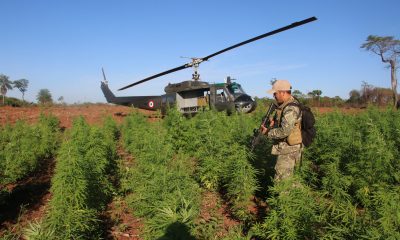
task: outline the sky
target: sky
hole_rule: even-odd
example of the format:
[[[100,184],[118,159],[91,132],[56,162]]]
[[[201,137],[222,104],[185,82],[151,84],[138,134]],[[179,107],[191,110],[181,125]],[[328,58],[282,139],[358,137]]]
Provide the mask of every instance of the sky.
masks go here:
[[[284,32],[256,41],[216,56],[201,64],[199,69],[201,80],[211,82],[223,82],[226,76],[231,76],[253,97],[271,97],[266,92],[272,79],[285,79],[290,81],[295,89],[305,93],[315,90],[321,90],[323,96],[348,98],[352,89],[360,89],[363,82],[380,87],[390,87],[390,71],[377,55],[360,48],[369,35],[390,36],[400,39],[400,0],[301,0],[272,1],[268,0],[205,0],[199,1],[163,0],[132,1],[112,0],[0,0],[0,7],[0,73],[9,76],[10,80],[29,79],[29,85],[24,99],[35,103],[39,89],[48,89],[56,102],[61,96],[66,103],[106,102],[100,87],[100,82],[103,78],[100,68],[104,68],[110,88],[117,96],[164,95],[164,87],[168,84],[191,79],[192,69],[187,69],[158,78],[122,91],[118,89],[149,76],[189,63],[191,57],[203,57],[240,42],[304,19],[315,16],[318,20]],[[14,88],[6,95],[21,98],[22,94]]]

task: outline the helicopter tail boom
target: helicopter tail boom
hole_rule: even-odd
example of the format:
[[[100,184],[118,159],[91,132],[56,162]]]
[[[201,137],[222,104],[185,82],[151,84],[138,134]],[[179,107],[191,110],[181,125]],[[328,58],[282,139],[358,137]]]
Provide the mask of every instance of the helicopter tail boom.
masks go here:
[[[115,96],[113,92],[109,89],[108,84],[102,80],[101,84],[101,88],[106,99],[108,103],[110,103],[127,106],[136,107],[141,109],[152,110],[157,110],[162,108],[163,107],[162,102],[162,96],[126,96],[119,97]]]
[[[113,103],[115,101],[116,97],[113,93],[109,88],[107,83],[103,81],[101,83],[101,88],[104,95],[108,103]]]

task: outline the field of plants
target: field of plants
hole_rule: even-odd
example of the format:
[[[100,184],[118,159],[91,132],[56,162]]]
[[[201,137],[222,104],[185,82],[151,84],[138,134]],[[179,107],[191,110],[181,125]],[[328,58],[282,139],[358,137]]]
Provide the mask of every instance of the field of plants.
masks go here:
[[[48,162],[54,162],[49,199],[43,202],[43,214],[31,221],[24,223],[6,217],[0,212],[0,239],[238,239],[400,239],[400,113],[390,109],[379,109],[372,107],[355,114],[341,113],[340,109],[324,114],[316,113],[317,136],[313,144],[304,151],[302,162],[292,178],[279,182],[273,182],[275,158],[270,154],[271,142],[264,138],[252,153],[249,147],[253,129],[258,126],[268,103],[260,101],[257,111],[248,115],[235,114],[228,116],[224,113],[206,111],[187,119],[172,108],[162,120],[151,121],[142,113],[134,111],[119,124],[111,118],[105,118],[101,126],[89,125],[83,117],[76,118],[71,128],[61,130],[57,117],[43,114],[37,123],[31,125],[21,121],[0,128],[0,209],[7,207],[16,188],[26,179],[36,175]],[[14,223],[5,225],[5,221]]]

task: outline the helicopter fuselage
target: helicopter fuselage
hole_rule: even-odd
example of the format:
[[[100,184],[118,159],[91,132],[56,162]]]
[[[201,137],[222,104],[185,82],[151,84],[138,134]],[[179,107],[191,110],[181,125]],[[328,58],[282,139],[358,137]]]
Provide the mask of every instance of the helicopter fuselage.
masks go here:
[[[244,92],[240,85],[234,82],[220,83],[212,84],[200,81],[186,81],[174,84],[168,84],[165,88],[166,94],[153,96],[136,96],[116,97],[109,88],[107,82],[101,81],[101,88],[107,101],[107,102],[121,105],[130,106],[142,109],[151,110],[160,110],[164,115],[168,107],[175,106],[181,113],[191,115],[207,109],[215,109],[218,111],[226,111],[229,113],[236,111],[247,113],[253,111],[256,107],[256,102],[248,95]]]

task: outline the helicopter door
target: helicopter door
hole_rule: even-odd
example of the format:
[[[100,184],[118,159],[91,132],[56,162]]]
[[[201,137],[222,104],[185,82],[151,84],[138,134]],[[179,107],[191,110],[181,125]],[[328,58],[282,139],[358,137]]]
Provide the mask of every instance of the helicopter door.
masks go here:
[[[216,102],[225,102],[227,101],[226,94],[224,90],[225,89],[217,89],[216,92]]]
[[[223,111],[232,112],[233,106],[234,108],[234,104],[231,100],[230,102],[226,90],[225,92],[225,88],[216,88],[214,94],[215,92],[214,99],[214,103],[212,103],[212,106],[218,111]]]

